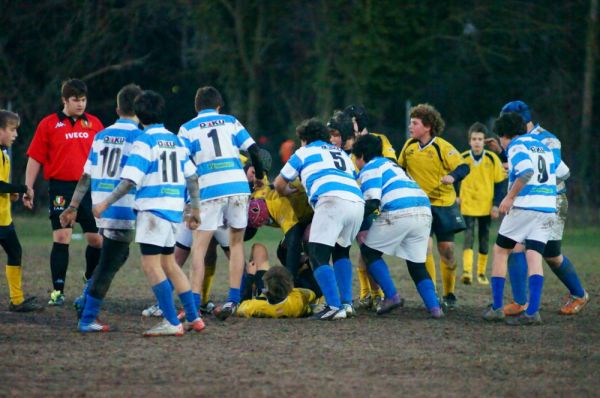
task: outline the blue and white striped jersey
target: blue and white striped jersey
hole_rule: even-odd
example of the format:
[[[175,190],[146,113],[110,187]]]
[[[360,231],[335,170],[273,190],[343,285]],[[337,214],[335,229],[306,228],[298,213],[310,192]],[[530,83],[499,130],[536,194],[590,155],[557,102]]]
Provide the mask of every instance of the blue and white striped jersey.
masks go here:
[[[516,197],[513,207],[535,211],[552,213],[556,212],[556,181],[557,173],[556,166],[561,162],[556,154],[534,136],[530,134],[526,134],[513,139],[507,149],[509,169],[509,191],[514,182],[525,173],[533,171],[533,175],[527,184]],[[565,167],[560,170],[559,177],[565,176],[569,169]]]
[[[240,159],[240,150],[248,150],[255,142],[245,128],[235,117],[228,115],[222,115],[213,109],[208,109],[199,112],[198,116],[182,125],[178,134],[189,148],[192,159],[197,167],[197,172],[199,176],[200,200],[204,201],[228,196],[250,194],[249,184]]]
[[[161,123],[148,126],[134,143],[128,159],[120,178],[130,180],[136,184],[137,188],[134,209],[138,211],[148,211],[163,219],[173,222],[182,222],[186,185],[185,179],[195,175],[196,168],[190,159],[188,149],[176,135],[165,129]]]
[[[375,199],[380,201],[380,209],[382,212],[391,211],[416,207],[430,207],[430,202],[428,197],[415,181],[408,177],[402,168],[396,163],[386,158],[380,157],[375,157],[368,162],[362,169],[359,174],[358,181],[365,200],[371,200]]]
[[[541,127],[539,124],[536,124],[532,130],[527,133],[530,134],[543,143],[554,153],[555,157],[557,156],[562,163],[561,146],[561,142],[555,135]],[[566,184],[562,181],[557,184],[557,189],[558,193],[562,193],[566,192]]]
[[[91,188],[92,200],[94,204],[100,203],[108,196],[119,183],[122,169],[126,162],[134,140],[142,133],[135,122],[127,119],[118,119],[115,123],[98,133],[95,137],[87,160],[84,166],[84,173],[91,176]],[[135,216],[133,208],[136,190],[132,189],[129,193],[120,199],[103,212],[102,218],[96,220],[97,226],[106,229],[135,229]]]
[[[290,158],[279,173],[288,182],[292,181],[299,176],[307,193],[309,202],[314,208],[320,197],[331,196],[355,202],[364,202],[361,192],[356,180],[356,172],[352,161],[344,151],[337,147],[319,140],[298,149]]]

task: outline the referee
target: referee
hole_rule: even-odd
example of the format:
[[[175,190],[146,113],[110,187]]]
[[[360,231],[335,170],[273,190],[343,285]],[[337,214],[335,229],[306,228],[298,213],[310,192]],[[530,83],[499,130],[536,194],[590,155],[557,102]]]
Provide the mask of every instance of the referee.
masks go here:
[[[26,169],[26,185],[33,191],[35,181],[42,167],[44,179],[48,180],[49,198],[49,215],[53,231],[53,246],[51,251],[50,260],[53,288],[48,305],[61,307],[64,303],[64,288],[69,259],[69,246],[72,236],[72,229],[62,227],[58,218],[70,201],[78,180],[81,175],[95,135],[104,128],[98,118],[85,112],[87,101],[87,87],[83,81],[76,79],[69,79],[62,84],[61,90],[62,110],[47,116],[39,123],[27,153],[29,157]],[[86,280],[90,277],[99,260],[102,240],[91,211],[91,197],[89,191],[80,204],[76,221],[81,225],[88,243],[86,250]],[[23,196],[24,205],[32,210],[34,194]]]

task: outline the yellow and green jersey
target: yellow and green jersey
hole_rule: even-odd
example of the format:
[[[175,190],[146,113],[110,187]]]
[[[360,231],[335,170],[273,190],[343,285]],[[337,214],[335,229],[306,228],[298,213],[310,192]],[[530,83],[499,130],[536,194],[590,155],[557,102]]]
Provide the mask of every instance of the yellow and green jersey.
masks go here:
[[[9,225],[12,223],[11,210],[11,206],[10,193],[2,193],[0,196],[0,227]],[[8,183],[10,175],[10,160],[8,156],[4,151],[0,151],[0,181]]]
[[[480,157],[475,157],[471,150],[462,153],[463,158],[470,168],[470,173],[461,181],[460,190],[460,207],[462,215],[471,216],[486,216],[490,214],[493,204],[495,184],[501,182],[508,178],[499,158],[495,153],[484,150]]]
[[[448,185],[441,183],[441,179],[461,165],[466,163],[463,158],[453,145],[440,137],[435,136],[429,143],[422,147],[417,139],[411,138],[405,144],[398,158],[398,164],[408,172],[408,173],[428,195],[432,206],[450,206],[456,202],[456,193],[452,184]]]
[[[290,293],[286,299],[279,303],[275,304],[270,304],[264,295],[254,299],[243,301],[237,309],[236,314],[241,317],[278,318],[296,318],[309,315],[311,312],[310,304],[316,301],[316,296],[314,292],[308,289],[294,288]]]
[[[289,184],[298,189],[298,191],[288,196],[282,196],[277,191],[266,185],[252,194],[252,198],[264,198],[271,218],[273,222],[267,225],[280,228],[285,235],[292,227],[298,223],[308,224],[312,218],[313,214],[313,210],[308,202],[306,193],[301,185],[299,182],[293,182]]]

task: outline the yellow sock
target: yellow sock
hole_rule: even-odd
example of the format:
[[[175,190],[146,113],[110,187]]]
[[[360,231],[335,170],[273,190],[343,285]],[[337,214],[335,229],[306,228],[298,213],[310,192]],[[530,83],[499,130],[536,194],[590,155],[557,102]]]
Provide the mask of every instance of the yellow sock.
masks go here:
[[[434,286],[437,286],[436,281],[436,271],[435,262],[433,254],[427,254],[425,265],[426,269],[430,276],[433,282]]]
[[[22,287],[22,270],[21,266],[17,265],[6,265],[5,269],[9,288],[10,300],[15,305],[23,304],[24,298]]]
[[[451,293],[453,294],[455,292],[456,272],[456,264],[454,264],[453,268],[449,268],[449,266],[442,258],[440,261],[440,266],[442,277],[443,296],[446,296]]]
[[[477,264],[477,271],[478,275],[485,275],[486,273],[488,255],[486,254],[479,253],[478,255]]]
[[[380,288],[379,288],[375,290],[371,290],[371,295],[373,298],[377,298],[378,297],[382,299],[384,299],[384,293],[382,289]]]
[[[471,249],[465,249],[463,252],[463,273],[467,273],[470,275],[472,274],[473,260],[473,250]]]
[[[202,304],[208,303],[212,286],[213,281],[216,270],[216,264],[205,264],[205,272],[203,281],[201,289],[201,298]]]
[[[371,289],[368,276],[368,273],[366,269],[367,268],[357,267],[357,273],[359,282],[360,290],[360,299],[364,299],[370,292]]]

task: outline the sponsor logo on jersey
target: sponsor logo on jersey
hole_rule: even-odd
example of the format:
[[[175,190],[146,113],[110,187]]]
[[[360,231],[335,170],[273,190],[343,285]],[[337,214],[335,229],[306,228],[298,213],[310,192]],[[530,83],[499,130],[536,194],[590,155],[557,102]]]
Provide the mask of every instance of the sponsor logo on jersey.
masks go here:
[[[221,126],[225,125],[225,121],[221,119],[217,120],[209,121],[205,122],[201,122],[199,125],[200,128],[208,128],[212,127]]]
[[[55,126],[55,128],[58,128],[63,127],[66,125],[63,122],[59,121]]]
[[[82,138],[86,139],[89,138],[89,134],[86,132],[73,132],[69,133],[66,133],[65,136],[66,139],[75,139]]]
[[[158,140],[157,143],[157,145],[161,148],[175,148],[176,146],[175,142],[173,141]]]
[[[533,145],[530,149],[532,152],[537,153],[545,153],[544,149],[540,147],[534,146]]]
[[[104,143],[107,143],[120,145],[124,144],[125,140],[125,138],[123,137],[117,137],[109,136],[105,136],[103,140]]]

